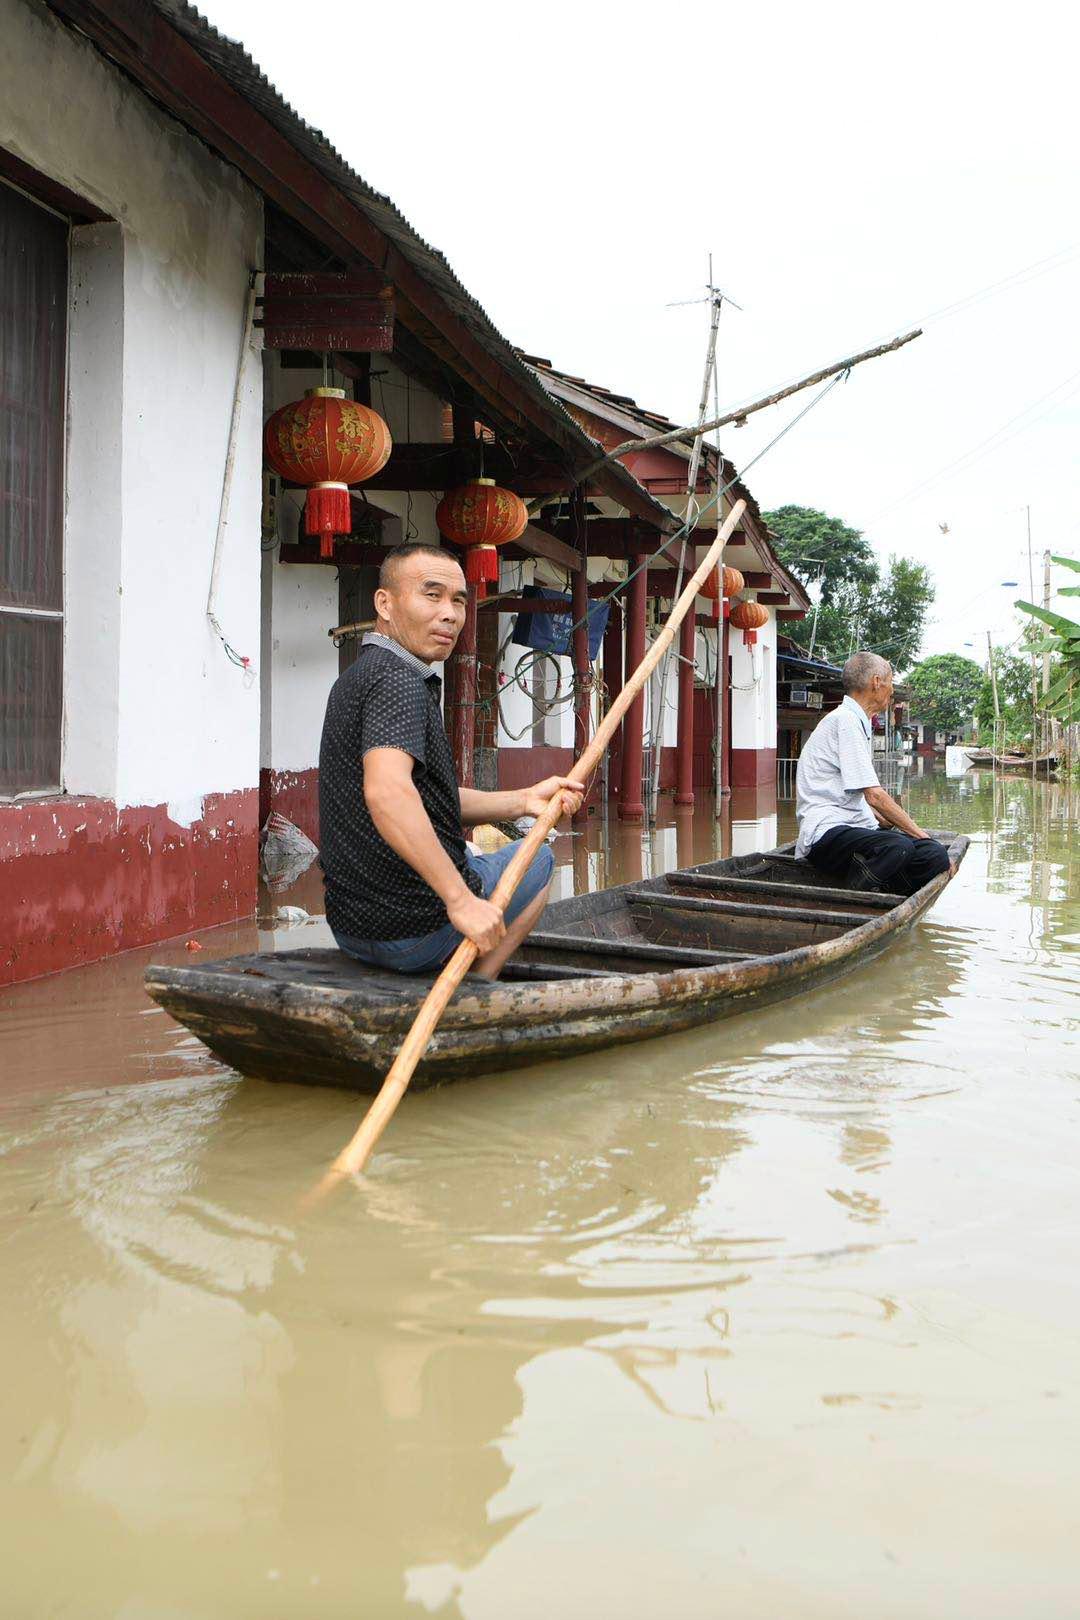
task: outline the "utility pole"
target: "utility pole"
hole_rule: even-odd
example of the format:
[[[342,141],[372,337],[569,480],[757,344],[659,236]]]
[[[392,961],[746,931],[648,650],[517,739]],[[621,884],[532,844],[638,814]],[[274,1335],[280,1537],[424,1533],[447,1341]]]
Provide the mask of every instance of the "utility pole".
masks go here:
[[[818,616],[820,608],[820,596],[818,602],[815,603],[808,657],[812,660],[813,658],[818,625]]]
[[[1032,714],[1032,735],[1031,744],[1033,761],[1037,751],[1038,707],[1038,690],[1035,652],[1030,651]],[[1034,575],[1032,546],[1030,505],[1026,505],[1026,512],[1028,568],[1029,572],[1029,600],[1034,602]]]
[[[1000,745],[1000,708],[991,632],[987,630],[987,636],[989,668],[992,690],[995,721],[993,749],[996,754]]]
[[[698,427],[693,442],[687,482],[687,520],[696,506],[696,488],[704,442],[702,427],[707,415],[710,389],[718,403],[717,338],[722,307],[725,302],[742,309],[713,283],[713,260],[710,252],[708,259],[708,279],[705,299],[692,302],[708,302],[711,307],[710,326],[698,413]],[[659,792],[666,690],[671,656],[670,650],[662,661],[657,679],[650,690],[656,700],[652,705],[651,731],[653,744],[647,812],[655,823]],[[687,721],[692,731],[693,713],[693,671],[691,658],[691,668],[680,662],[682,699],[679,705],[680,732]],[[720,797],[720,712],[722,708],[720,654],[723,639],[722,598],[720,602],[721,620],[718,628],[716,774],[715,782],[718,812]],[[682,539],[676,571],[676,596],[681,592],[688,547],[695,545],[692,531]],[[679,655],[683,660],[690,656],[691,638],[688,630]],[[717,447],[717,484],[722,484],[723,460]],[[692,803],[689,777],[683,785]],[[677,735],[678,748],[690,739]],[[723,510],[718,506],[717,523],[723,522]]]
[[[1042,751],[1046,753],[1053,743],[1055,723],[1048,711],[1047,700],[1050,684],[1050,651],[1046,649],[1042,655],[1043,736]],[[1050,552],[1047,548],[1043,554],[1043,609],[1049,611],[1052,593]]]
[[[1051,586],[1051,555],[1047,548],[1043,555],[1044,572],[1043,583],[1043,606],[1045,610],[1049,611],[1052,593]],[[1050,680],[1050,651],[1044,651],[1042,658],[1042,689],[1044,700],[1049,690]]]

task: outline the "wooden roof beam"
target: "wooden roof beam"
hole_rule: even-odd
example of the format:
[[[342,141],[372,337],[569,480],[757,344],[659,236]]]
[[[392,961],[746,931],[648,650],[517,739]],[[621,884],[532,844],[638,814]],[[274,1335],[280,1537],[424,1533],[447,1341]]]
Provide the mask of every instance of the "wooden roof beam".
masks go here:
[[[364,488],[417,492],[445,490],[466,474],[461,472],[462,444],[450,442],[397,441],[384,468],[364,481]],[[554,463],[524,455],[515,464],[501,445],[484,442],[484,471],[523,496],[564,492],[570,487],[565,470]]]
[[[545,559],[576,573],[581,569],[582,559],[579,553],[563,539],[534,521],[529,524],[514,545],[520,551],[527,556]],[[508,552],[514,548],[506,547]]]

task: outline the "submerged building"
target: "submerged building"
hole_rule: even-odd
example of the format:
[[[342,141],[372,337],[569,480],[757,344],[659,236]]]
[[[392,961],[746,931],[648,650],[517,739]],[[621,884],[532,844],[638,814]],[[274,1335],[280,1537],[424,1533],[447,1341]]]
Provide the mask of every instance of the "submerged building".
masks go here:
[[[5,46],[0,65],[0,485],[0,982],[13,982],[254,912],[260,828],[276,809],[317,839],[317,753],[326,692],[355,651],[384,549],[407,539],[440,543],[435,507],[448,487],[484,473],[529,502],[529,524],[501,556],[488,599],[472,591],[467,629],[446,673],[455,748],[463,780],[511,785],[569,765],[673,594],[679,546],[669,544],[686,510],[689,440],[596,465],[605,449],[671,426],[634,403],[514,349],[432,248],[279,97],[240,46],[223,38],[184,0],[0,0]],[[768,615],[755,640],[731,631],[703,598],[668,680],[631,714],[591,802],[639,819],[655,777],[684,804],[718,785],[775,786],[777,621],[807,611],[805,592],[774,558],[760,514],[729,464],[708,449],[692,497],[702,503],[727,488],[686,549],[689,566],[737,497],[748,509],[724,556]],[[303,531],[304,492],[264,464],[263,424],[278,408],[324,385],[379,414],[394,443],[386,463],[350,493],[348,530],[324,549]],[[538,600],[577,617],[614,592],[595,659],[585,636],[522,665]]]

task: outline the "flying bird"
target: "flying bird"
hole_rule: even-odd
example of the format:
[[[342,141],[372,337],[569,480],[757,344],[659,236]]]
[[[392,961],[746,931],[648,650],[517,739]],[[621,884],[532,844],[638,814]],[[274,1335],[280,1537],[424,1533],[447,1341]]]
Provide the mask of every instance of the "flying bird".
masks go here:
[[[940,531],[944,536],[950,532],[950,527],[947,522],[938,525]]]

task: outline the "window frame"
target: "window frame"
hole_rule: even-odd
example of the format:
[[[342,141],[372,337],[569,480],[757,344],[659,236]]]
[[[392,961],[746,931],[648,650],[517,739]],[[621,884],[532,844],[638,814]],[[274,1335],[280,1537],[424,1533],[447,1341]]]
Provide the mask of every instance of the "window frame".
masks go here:
[[[0,602],[0,622],[12,619],[53,622],[61,624],[60,681],[60,711],[55,753],[57,781],[10,792],[0,786],[0,806],[15,805],[25,800],[61,797],[64,793],[64,744],[66,709],[66,540],[68,406],[69,393],[71,265],[72,232],[75,216],[70,212],[64,212],[20,182],[24,177],[37,178],[25,165],[20,165],[17,179],[11,167],[15,160],[0,148],[0,193],[10,191],[35,208],[63,224],[65,228],[64,259],[64,328],[59,386],[60,416],[57,451],[59,465],[57,471],[59,514],[59,592],[61,605],[55,608]],[[59,193],[54,200],[79,200],[40,176],[41,191]]]

